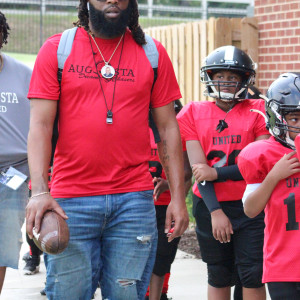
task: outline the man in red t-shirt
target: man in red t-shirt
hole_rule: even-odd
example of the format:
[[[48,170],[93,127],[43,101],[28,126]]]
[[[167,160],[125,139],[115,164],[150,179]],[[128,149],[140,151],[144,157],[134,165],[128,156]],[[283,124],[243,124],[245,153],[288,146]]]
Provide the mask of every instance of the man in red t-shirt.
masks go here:
[[[49,299],[90,299],[100,282],[103,299],[143,299],[149,282],[154,261],[157,241],[155,211],[152,195],[153,186],[148,168],[148,154],[150,150],[150,141],[148,127],[148,114],[150,105],[161,139],[158,149],[169,182],[172,198],[166,214],[166,231],[170,230],[172,221],[176,222],[170,241],[181,235],[188,226],[188,215],[185,203],[183,161],[180,135],[172,102],[181,96],[170,59],[162,45],[155,41],[159,55],[157,79],[152,90],[154,72],[142,46],[146,43],[144,33],[138,23],[138,9],[136,0],[109,1],[81,0],[79,6],[77,30],[70,55],[65,63],[60,87],[57,80],[57,49],[61,34],[50,37],[42,47],[36,60],[28,96],[31,100],[31,117],[28,141],[28,153],[32,184],[32,195],[27,208],[27,232],[31,237],[33,226],[39,231],[41,218],[46,210],[54,210],[68,221],[70,233],[69,246],[61,255],[45,255],[47,270],[46,292]],[[47,170],[50,159],[52,127],[59,105],[59,136],[54,157],[51,195],[48,191]],[[101,70],[108,65],[116,71],[111,78],[102,77]]]

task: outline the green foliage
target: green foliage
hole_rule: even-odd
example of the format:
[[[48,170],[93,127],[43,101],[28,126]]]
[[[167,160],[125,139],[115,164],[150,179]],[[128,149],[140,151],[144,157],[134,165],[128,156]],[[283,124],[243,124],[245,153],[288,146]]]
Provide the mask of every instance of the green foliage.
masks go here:
[[[14,53],[8,52],[6,52],[4,53],[12,57],[13,57],[19,61],[20,61],[32,68],[34,67],[34,64],[36,59],[36,55],[28,54]]]
[[[192,194],[193,196],[192,188],[190,188],[189,192],[186,198],[186,202],[187,208],[189,215],[189,217],[190,225],[195,224],[195,219],[192,212],[193,205]],[[194,179],[193,182],[194,184]]]

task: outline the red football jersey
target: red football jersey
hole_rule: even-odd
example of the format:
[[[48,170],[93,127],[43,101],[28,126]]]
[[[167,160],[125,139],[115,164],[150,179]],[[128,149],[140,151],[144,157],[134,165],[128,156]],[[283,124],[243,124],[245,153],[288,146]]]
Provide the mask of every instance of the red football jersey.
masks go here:
[[[56,35],[48,39],[39,52],[33,71],[28,98],[58,100],[61,94],[59,106],[59,137],[55,154],[51,194],[55,197],[59,198],[109,194],[149,190],[153,188],[149,171],[148,156],[150,149],[150,141],[148,125],[149,103],[154,108],[161,107],[181,97],[179,89],[171,62],[165,49],[159,42],[155,41],[159,54],[158,76],[152,91],[154,73],[150,63],[142,47],[135,42],[130,32],[126,32],[122,41],[111,59],[110,64],[116,69],[116,77],[106,79],[101,77],[101,88],[98,75],[104,65],[103,60],[98,50],[83,28],[78,28],[70,55],[66,61],[62,75],[61,90],[60,95],[57,77],[57,48],[61,35]],[[119,39],[95,39],[104,57],[108,60],[114,51]],[[113,115],[113,124],[106,124],[107,109],[112,109]],[[95,53],[95,62],[92,54]]]
[[[233,107],[233,109],[227,113],[222,110],[213,102],[206,101],[200,102],[191,102],[179,113],[177,117],[181,133],[185,141],[194,140],[198,140],[200,143],[206,156],[208,165],[210,166],[221,167],[236,164],[237,156],[244,147],[255,140],[258,136],[270,133],[266,130],[265,119],[257,113],[249,111],[252,109],[256,109],[264,112],[264,101],[260,100],[244,100]],[[218,201],[229,201],[241,199],[246,185],[244,181],[236,181],[226,180],[228,181],[213,183]],[[219,121],[224,119],[229,126],[220,133],[216,130]],[[197,196],[201,197],[195,182],[193,187],[193,191]]]
[[[152,130],[150,128],[149,130],[150,134],[151,150],[151,156],[149,162],[149,169],[152,174],[156,177],[160,177],[166,180],[166,176],[163,168],[160,162],[159,156],[158,153],[157,145],[155,142]],[[161,194],[157,201],[155,201],[155,205],[167,205],[170,203],[171,199],[171,195],[169,190],[168,190]]]
[[[265,208],[265,219],[264,256],[263,282],[300,282],[300,233],[299,229],[300,213],[300,190],[299,186],[300,178],[300,172],[290,177],[280,181],[275,188]],[[238,158],[238,166],[247,184],[261,183],[275,164],[283,155],[291,152],[292,150],[284,146],[271,137],[267,140],[258,141],[247,146],[240,154]]]

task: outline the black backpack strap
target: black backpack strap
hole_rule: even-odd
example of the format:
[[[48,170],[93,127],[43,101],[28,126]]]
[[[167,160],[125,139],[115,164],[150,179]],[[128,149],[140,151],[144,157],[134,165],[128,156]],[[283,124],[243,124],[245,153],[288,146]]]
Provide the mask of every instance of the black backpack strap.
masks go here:
[[[54,122],[53,128],[52,137],[51,141],[52,147],[51,153],[50,166],[53,166],[54,155],[58,138],[58,107],[57,109],[57,113]]]

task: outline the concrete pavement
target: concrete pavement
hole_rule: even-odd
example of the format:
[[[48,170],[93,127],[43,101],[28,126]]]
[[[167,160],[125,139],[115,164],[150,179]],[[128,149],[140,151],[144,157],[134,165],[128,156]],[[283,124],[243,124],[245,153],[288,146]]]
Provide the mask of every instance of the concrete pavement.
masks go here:
[[[168,296],[175,300],[203,300],[207,299],[207,280],[206,265],[199,259],[194,258],[193,256],[179,250],[178,250],[176,258],[172,266]],[[21,274],[25,263],[20,259],[19,270],[7,269],[6,277],[0,299],[3,300],[47,300],[46,296],[40,295],[40,291],[44,286],[46,272],[43,258],[40,265],[40,272],[30,276]],[[23,254],[28,251],[28,247],[27,243],[23,243],[20,258],[22,258]],[[100,300],[102,299],[100,290],[97,288],[95,300]],[[69,300],[73,299],[65,299]]]
[[[205,299],[206,291],[206,271],[204,263],[200,259],[195,259],[191,256],[180,251],[179,250],[172,268],[172,274],[170,280],[169,296],[173,298],[173,300],[188,300]],[[21,260],[19,270],[7,269],[7,274],[0,300],[46,300],[46,297],[40,295],[40,290],[44,287],[45,275],[45,268],[43,260],[40,265],[40,272],[30,276],[22,274],[22,270],[25,263]],[[102,300],[99,288],[96,292],[95,300]],[[22,250],[22,254],[26,252],[25,246],[24,248],[25,252]],[[65,299],[69,300],[73,299]]]

